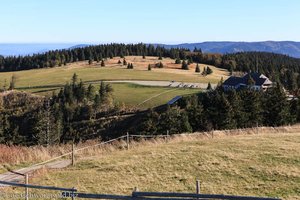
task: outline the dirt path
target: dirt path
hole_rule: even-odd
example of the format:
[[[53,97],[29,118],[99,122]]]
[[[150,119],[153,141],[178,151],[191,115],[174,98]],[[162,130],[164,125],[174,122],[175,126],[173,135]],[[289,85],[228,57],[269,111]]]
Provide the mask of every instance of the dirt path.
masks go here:
[[[68,160],[57,160],[59,161],[55,161],[48,163],[40,165],[35,165],[17,170],[14,171],[21,174],[29,174],[29,175],[37,170],[44,168],[51,169],[61,169],[66,167],[70,165],[72,161]],[[5,172],[7,173],[0,174],[0,180],[2,181],[13,182],[17,182],[24,183],[24,177],[20,175],[15,174],[11,172]],[[1,185],[0,183],[0,187],[6,187],[6,185]]]
[[[111,81],[106,81],[104,82],[117,83],[129,83],[146,86],[156,86],[165,87],[182,88],[195,88],[206,89],[208,85],[208,83],[189,83],[173,81],[155,81],[137,80],[113,80]],[[216,87],[218,85],[216,84],[212,84],[211,83],[212,87]]]

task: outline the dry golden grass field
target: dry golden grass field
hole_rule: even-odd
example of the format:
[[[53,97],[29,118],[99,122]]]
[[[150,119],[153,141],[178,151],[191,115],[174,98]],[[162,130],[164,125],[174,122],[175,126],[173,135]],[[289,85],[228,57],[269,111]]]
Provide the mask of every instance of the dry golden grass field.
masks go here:
[[[66,187],[75,187],[81,192],[97,193],[130,194],[135,186],[141,191],[195,192],[195,179],[201,180],[202,193],[245,195],[280,197],[284,199],[300,199],[300,133],[298,124],[296,131],[292,128],[260,128],[258,132],[254,129],[239,131],[216,131],[213,138],[208,134],[177,136],[171,139],[167,143],[163,140],[156,140],[133,143],[130,150],[124,150],[125,142],[87,151],[84,155],[78,155],[78,161],[75,167],[70,167],[63,170],[42,170],[29,179],[32,184],[48,185]],[[8,192],[22,192],[23,190],[10,188],[4,191]],[[34,193],[40,193],[40,191],[30,190]]]
[[[105,60],[106,66],[101,68],[100,63],[95,62],[89,66],[87,61],[68,64],[67,66],[42,69],[37,69],[14,72],[4,72],[0,73],[0,87],[4,87],[5,79],[8,85],[13,74],[17,77],[16,86],[17,88],[21,88],[41,86],[47,86],[63,84],[69,81],[74,73],[77,73],[80,79],[84,81],[105,80],[163,80],[170,81],[174,80],[182,82],[209,83],[207,82],[216,83],[223,77],[225,79],[228,77],[229,73],[225,70],[211,66],[213,73],[207,76],[203,76],[199,73],[195,73],[195,64],[190,64],[190,70],[181,70],[181,64],[174,64],[174,59],[166,58],[160,61],[157,57],[147,57],[143,59],[139,56],[127,56],[126,59],[128,63],[133,63],[134,69],[132,70],[126,69],[126,66],[118,64],[118,60],[123,60],[118,57],[111,59]],[[154,68],[150,71],[147,70],[148,64],[153,64],[160,62],[164,63],[164,68]],[[201,72],[206,65],[200,64]]]
[[[87,61],[69,64],[66,66],[43,69],[38,69],[14,72],[6,72],[0,73],[0,89],[5,85],[8,86],[11,78],[14,74],[16,78],[16,89],[41,95],[52,95],[53,91],[58,91],[65,83],[70,82],[72,76],[75,72],[85,83],[92,82],[95,86],[99,86],[99,80],[128,80],[175,81],[189,83],[215,83],[219,82],[221,78],[226,79],[229,74],[226,70],[210,66],[214,73],[204,76],[199,73],[195,73],[195,68],[196,64],[191,64],[188,70],[181,70],[181,64],[174,64],[175,60],[168,58],[161,60],[156,57],[147,57],[144,59],[140,56],[126,56],[126,62],[134,64],[134,69],[127,69],[127,67],[117,63],[124,60],[119,57],[105,60],[106,67],[101,67],[100,64],[95,62],[90,66]],[[171,88],[165,87],[142,86],[129,83],[112,83],[114,91],[113,95],[116,103],[123,104],[130,107],[134,107],[155,95],[165,92]],[[165,103],[177,95],[196,94],[202,89],[180,88],[177,90],[161,95],[142,105],[141,108],[147,108],[157,106]],[[148,64],[153,65],[160,62],[164,63],[164,68],[153,68],[148,72]],[[200,71],[209,65],[200,64]]]

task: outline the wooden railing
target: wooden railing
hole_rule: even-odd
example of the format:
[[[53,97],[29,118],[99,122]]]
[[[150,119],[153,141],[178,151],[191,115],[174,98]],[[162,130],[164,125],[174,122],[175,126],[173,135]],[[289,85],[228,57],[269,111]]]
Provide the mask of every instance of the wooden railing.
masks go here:
[[[102,194],[98,194],[84,193],[77,192],[77,188],[65,188],[49,186],[44,186],[27,184],[23,184],[3,181],[0,181],[0,184],[8,185],[18,187],[37,189],[46,190],[62,191],[61,198],[69,198],[76,199],[74,198],[97,199],[110,199],[133,200],[186,200],[205,199],[209,199],[232,200],[281,200],[278,198],[256,197],[250,196],[236,196],[232,195],[214,194],[207,194],[185,193],[179,193],[157,192],[143,192],[133,191],[131,196],[127,195]],[[28,196],[25,196],[25,199],[28,199]]]

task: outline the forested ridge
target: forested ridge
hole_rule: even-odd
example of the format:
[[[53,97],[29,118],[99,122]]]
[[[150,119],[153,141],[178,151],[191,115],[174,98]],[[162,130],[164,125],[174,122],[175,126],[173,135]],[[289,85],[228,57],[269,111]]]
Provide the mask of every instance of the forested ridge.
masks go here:
[[[194,62],[197,63],[210,64],[218,67],[227,69],[231,72],[239,71],[244,72],[257,71],[266,75],[273,81],[281,83],[289,90],[296,91],[300,88],[300,78],[299,74],[300,70],[300,59],[279,54],[263,52],[245,52],[230,54],[210,54],[202,53],[201,49],[195,49],[192,51],[182,48],[168,48],[140,43],[138,44],[107,44],[91,46],[80,48],[57,50],[30,56],[14,56],[6,57],[0,56],[0,72],[14,71],[62,66],[71,63],[79,61],[87,61],[90,65],[94,62],[101,62],[101,66],[105,66],[105,61],[107,58],[118,57],[122,57],[131,55],[144,56],[156,56],[161,59],[164,57],[169,57],[176,60],[176,63],[181,63],[181,59],[189,64]]]
[[[167,49],[163,47],[155,47],[152,45],[141,44],[108,44],[92,46],[84,47],[83,48],[67,49],[51,51],[42,54],[38,54],[30,56],[22,56],[14,57],[16,56],[6,57],[0,56],[0,67],[1,71],[13,71],[43,68],[61,66],[69,63],[88,60],[91,62],[100,62],[107,58],[111,58],[117,56],[122,57],[132,55],[149,56],[168,57],[175,58],[180,57],[184,57],[183,53],[190,50],[184,49]]]
[[[186,132],[206,131],[254,127],[259,126],[280,126],[289,124],[293,124],[300,121],[300,102],[298,99],[288,100],[282,87],[279,85],[269,89],[265,92],[247,89],[236,91],[234,90],[225,92],[221,87],[207,92],[185,97],[176,104],[171,106],[167,106],[164,110],[159,110],[151,109],[137,128],[133,130],[143,134],[166,134],[166,130],[171,134]]]
[[[221,54],[203,54],[200,48],[190,51],[186,49],[169,49],[142,44],[131,45],[119,44],[108,44],[75,49],[51,51],[43,54],[21,57],[0,57],[0,63],[1,71],[12,71],[39,68],[57,67],[73,62],[86,61],[90,64],[94,62],[101,62],[100,67],[104,67],[106,59],[118,56],[122,57],[130,55],[151,56],[156,56],[160,59],[167,57],[173,58],[177,64],[182,64],[182,70],[188,70],[189,63],[204,63],[227,69],[231,72],[242,72],[257,71],[266,75],[276,83],[275,87],[269,89],[265,92],[248,89],[237,91],[224,92],[220,86],[215,91],[210,88],[207,92],[192,96],[185,97],[176,105],[159,107],[141,113],[137,113],[125,118],[119,117],[123,112],[118,105],[113,103],[111,86],[102,82],[97,90],[93,85],[85,86],[75,73],[57,94],[53,94],[51,98],[41,97],[20,92],[6,91],[0,94],[0,143],[11,145],[49,145],[70,142],[78,142],[94,138],[109,139],[123,134],[128,131],[137,134],[165,134],[168,129],[170,134],[198,131],[207,131],[215,129],[226,129],[243,128],[257,126],[278,126],[300,122],[300,102],[298,97],[288,101],[286,92],[283,88],[287,89],[297,97],[300,86],[300,59],[293,58],[283,55],[259,52],[253,52],[219,55]],[[14,89],[14,75],[9,88]]]
[[[78,77],[75,73],[70,82],[65,84],[58,94],[53,94],[51,98],[47,98],[28,94],[29,93],[11,91],[5,92],[0,96],[0,143],[24,145],[48,145],[68,142],[71,141],[77,142],[88,139],[100,138],[99,130],[105,129],[107,121],[98,120],[104,116],[108,117],[111,115],[115,115],[116,111],[119,111],[118,107],[112,103],[112,96],[111,98],[112,87],[108,84],[101,82],[98,92],[93,85],[85,86],[82,81],[78,81]]]
[[[75,73],[72,80],[64,86],[58,94],[53,94],[51,98],[41,97],[20,92],[5,92],[0,99],[0,143],[11,145],[48,145],[71,142],[78,142],[90,139],[111,139],[129,132],[136,134],[166,134],[167,130],[171,134],[188,132],[218,130],[264,126],[280,126],[300,122],[300,100],[296,98],[288,100],[285,92],[279,83],[265,92],[248,89],[236,91],[223,91],[222,87],[192,96],[186,96],[173,105],[165,105],[142,112],[132,113],[124,118],[120,117],[124,111],[117,105],[113,103],[111,86],[102,82],[98,91],[91,85],[87,86],[83,85],[82,81],[78,81],[78,77]]]

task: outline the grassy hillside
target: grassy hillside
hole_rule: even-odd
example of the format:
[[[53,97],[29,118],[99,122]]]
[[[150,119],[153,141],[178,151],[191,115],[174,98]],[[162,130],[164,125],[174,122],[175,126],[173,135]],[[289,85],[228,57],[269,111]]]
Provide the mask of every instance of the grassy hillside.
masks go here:
[[[178,95],[185,95],[198,93],[202,90],[198,89],[191,89],[175,88],[155,87],[151,87],[143,86],[132,84],[127,84],[116,83],[112,84],[114,90],[113,94],[115,101],[119,103],[119,104],[123,104],[123,103],[128,106],[136,106],[140,104],[139,108],[147,108],[156,106],[161,105],[166,103],[174,97]],[[141,103],[145,101],[145,100],[149,100],[142,104]]]
[[[201,92],[201,89],[179,88],[158,87],[144,86],[135,84],[127,83],[111,83],[113,90],[113,97],[116,103],[120,105],[125,105],[130,107],[147,108],[158,106],[166,103],[174,97],[180,95],[184,95],[195,94]],[[45,89],[37,88],[35,89],[31,89],[28,91],[41,95],[52,95],[53,91],[57,92],[60,90],[57,88],[49,88]],[[99,84],[93,84],[98,91],[99,88]],[[145,100],[149,100],[142,104]],[[138,106],[140,103],[142,105]],[[24,90],[27,91],[29,90]]]
[[[110,152],[110,147],[106,152],[79,161],[76,166],[60,171],[44,171],[31,180],[31,183],[69,187],[75,186],[79,191],[97,193],[110,193],[127,194],[131,193],[134,187],[138,187],[140,191],[162,191],[195,192],[195,180],[200,178],[202,185],[202,193],[217,193],[241,195],[272,196],[277,196],[286,199],[300,199],[299,191],[300,175],[300,132],[296,133],[283,133],[252,135],[222,136],[213,139],[207,138],[184,137],[176,138],[167,143],[163,141],[145,142],[129,150],[115,151]]]
[[[13,73],[17,77],[16,86],[18,88],[55,85],[64,84],[69,81],[73,74],[77,73],[80,79],[84,81],[105,80],[166,80],[170,81],[173,80],[185,82],[193,82],[197,83],[201,82],[208,83],[208,82],[217,83],[222,77],[226,78],[229,74],[224,70],[211,66],[214,72],[214,73],[205,77],[199,74],[195,73],[195,64],[190,65],[190,70],[181,70],[181,65],[172,64],[176,61],[166,58],[161,61],[154,57],[147,57],[146,59],[142,59],[142,57],[134,56],[125,57],[128,63],[133,63],[134,69],[129,71],[125,66],[118,64],[118,60],[123,60],[120,58],[107,59],[105,67],[101,67],[99,62],[88,66],[88,62],[80,62],[69,64],[67,66],[44,69],[40,69],[14,72],[6,72],[0,73],[0,87],[2,87],[6,79],[8,85]],[[148,64],[154,64],[162,61],[165,67],[161,69],[156,68],[149,72],[147,69]],[[208,65],[200,65],[201,71],[203,70],[203,67]]]
[[[189,66],[190,70],[182,70],[180,64],[173,64],[176,62],[172,59],[168,58],[159,61],[157,57],[147,57],[144,59],[140,56],[127,56],[125,60],[129,63],[133,63],[135,69],[131,70],[126,69],[122,64],[118,64],[118,60],[123,61],[121,58],[117,57],[105,61],[106,65],[105,67],[101,67],[99,63],[94,62],[92,65],[88,65],[88,62],[80,62],[69,64],[67,66],[44,69],[39,69],[24,71],[0,73],[0,85],[1,89],[6,83],[7,88],[13,74],[16,78],[16,89],[43,95],[51,95],[53,91],[57,91],[61,86],[70,81],[71,77],[75,73],[85,82],[104,80],[161,80],[200,83],[217,83],[222,77],[226,79],[228,75],[228,71],[211,66],[213,74],[207,76],[203,76],[199,73],[195,73],[195,68],[196,64],[192,64]],[[177,95],[182,95],[196,93],[200,91],[200,89],[179,89],[171,92],[172,88],[154,87],[146,87],[124,83],[119,83],[117,84],[113,84],[115,101],[120,104],[124,104],[128,106],[135,106],[147,99],[157,95],[157,97],[146,103],[140,106],[143,108],[147,108],[163,104]],[[161,61],[164,65],[164,68],[154,68],[150,71],[148,71],[148,66],[149,64],[153,65]],[[200,64],[200,70],[202,71],[207,65]],[[158,95],[167,91],[171,91],[162,95]]]

